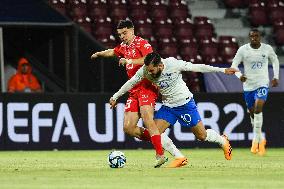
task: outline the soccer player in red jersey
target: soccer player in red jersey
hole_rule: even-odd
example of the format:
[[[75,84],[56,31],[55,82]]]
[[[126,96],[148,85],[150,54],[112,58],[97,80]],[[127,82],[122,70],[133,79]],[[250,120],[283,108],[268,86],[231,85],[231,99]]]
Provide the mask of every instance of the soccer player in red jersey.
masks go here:
[[[162,134],[162,142],[161,141],[161,136],[157,127],[153,119],[154,114],[155,102],[157,100],[158,92],[156,87],[152,83],[145,79],[143,80],[132,89],[129,92],[129,97],[125,105],[124,122],[124,132],[131,136],[147,141],[151,141],[156,151],[157,161],[154,167],[159,167],[167,161],[167,157],[165,159],[161,143],[164,148],[177,158],[170,164],[170,167],[179,167],[187,164],[187,160],[176,147],[171,140],[166,134]],[[129,20],[121,20],[117,26],[117,32],[122,43],[113,49],[107,49],[107,50],[94,53],[91,57],[93,59],[100,57],[108,57],[115,56],[120,57],[119,64],[126,67],[127,74],[129,79],[134,76],[137,71],[144,63],[144,59],[148,53],[153,52],[151,45],[144,39],[134,35],[134,28],[133,23]],[[147,129],[136,126],[140,117],[140,115]]]

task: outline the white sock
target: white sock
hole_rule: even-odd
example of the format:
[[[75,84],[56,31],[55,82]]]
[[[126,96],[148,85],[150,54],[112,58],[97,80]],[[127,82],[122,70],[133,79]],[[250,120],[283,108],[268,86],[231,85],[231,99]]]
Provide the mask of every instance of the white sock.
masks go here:
[[[168,134],[162,133],[161,135],[161,139],[162,147],[167,151],[173,156],[176,158],[180,158],[185,156],[176,148],[176,147],[173,143],[171,139],[166,135]]]
[[[254,118],[250,117],[252,128],[254,128]]]
[[[207,136],[205,140],[205,141],[217,143],[221,146],[223,146],[225,143],[225,139],[215,131],[212,129],[207,129],[206,132],[207,132]]]
[[[262,133],[261,129],[262,131],[263,120],[263,116],[262,111],[261,113],[255,114],[254,115],[254,141],[255,139],[258,143],[259,142],[263,139]]]

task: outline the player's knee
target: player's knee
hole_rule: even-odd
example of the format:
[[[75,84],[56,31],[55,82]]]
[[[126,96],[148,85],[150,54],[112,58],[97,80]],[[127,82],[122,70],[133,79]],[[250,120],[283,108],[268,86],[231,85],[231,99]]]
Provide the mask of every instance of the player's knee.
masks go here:
[[[132,125],[128,124],[124,124],[123,131],[127,134],[132,135],[133,130],[134,130]]]
[[[153,116],[149,115],[149,113],[143,113],[145,114],[141,114],[141,117],[144,123],[148,123],[149,121],[153,120]]]
[[[254,114],[258,114],[262,112],[262,108],[256,108],[254,112]]]
[[[206,133],[204,134],[200,134],[196,136],[197,139],[201,141],[205,141],[207,136],[206,137]]]

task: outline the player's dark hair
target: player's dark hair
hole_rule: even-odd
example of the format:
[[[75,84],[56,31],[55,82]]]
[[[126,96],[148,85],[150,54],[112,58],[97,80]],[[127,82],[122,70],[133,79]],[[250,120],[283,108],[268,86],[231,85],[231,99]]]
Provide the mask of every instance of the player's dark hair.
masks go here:
[[[131,20],[127,19],[125,20],[120,20],[117,26],[117,29],[129,28],[127,29],[131,28],[134,28],[133,22]]]
[[[152,65],[157,66],[160,62],[161,64],[161,57],[158,53],[154,52],[151,52],[153,53],[149,53],[148,56],[147,54],[144,60],[144,64],[147,66],[149,66],[150,64],[154,64]]]
[[[258,32],[261,36],[261,32],[256,28],[252,28],[249,33],[249,36],[251,32]]]

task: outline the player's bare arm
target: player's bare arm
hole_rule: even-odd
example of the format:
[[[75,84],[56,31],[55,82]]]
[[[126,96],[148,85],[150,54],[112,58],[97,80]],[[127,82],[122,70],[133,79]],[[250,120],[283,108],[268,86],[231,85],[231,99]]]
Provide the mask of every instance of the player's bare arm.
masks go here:
[[[115,56],[114,50],[112,49],[108,49],[106,50],[97,52],[91,55],[91,59],[93,60],[99,57],[110,57]]]
[[[237,72],[238,72],[240,71],[234,68],[226,68],[225,70],[225,74],[230,75],[232,75],[236,73]]]
[[[145,56],[140,58],[135,59],[131,59],[121,58],[119,61],[119,65],[122,65],[123,66],[127,64],[132,64],[143,65],[144,63]]]

